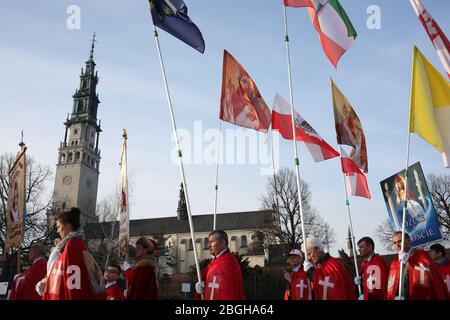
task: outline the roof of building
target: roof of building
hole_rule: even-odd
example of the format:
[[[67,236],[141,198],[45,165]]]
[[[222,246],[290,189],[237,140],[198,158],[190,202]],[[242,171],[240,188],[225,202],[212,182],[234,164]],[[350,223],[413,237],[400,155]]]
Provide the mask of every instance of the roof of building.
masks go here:
[[[260,211],[225,213],[217,214],[217,229],[228,230],[259,229],[271,228],[273,224],[272,212],[263,210]],[[135,237],[149,235],[156,235],[169,234],[186,233],[190,233],[189,222],[186,220],[178,220],[177,217],[164,217],[162,218],[152,218],[146,219],[130,220],[130,237]],[[111,236],[111,228],[114,227],[113,233],[114,237],[118,237],[119,223],[117,222],[107,222],[87,224],[84,229],[87,239],[99,239]],[[192,216],[195,232],[206,232],[212,230],[213,222],[213,214],[197,215]]]

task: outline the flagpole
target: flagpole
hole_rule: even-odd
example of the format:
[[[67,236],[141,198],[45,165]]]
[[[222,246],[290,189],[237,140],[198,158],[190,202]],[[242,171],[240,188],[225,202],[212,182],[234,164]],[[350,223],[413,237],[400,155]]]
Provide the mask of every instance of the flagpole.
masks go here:
[[[193,246],[193,250],[198,280],[200,282],[202,281],[201,278],[200,268],[197,254],[197,250],[195,242],[194,231],[194,227],[193,225],[191,211],[188,193],[188,187],[186,181],[182,157],[176,125],[172,104],[166,76],[164,64],[162,56],[159,42],[158,35],[155,25],[153,25],[155,42],[156,43],[161,70],[164,82],[166,96],[173,129],[173,133],[175,138],[178,156],[178,160],[182,182],[183,183],[185,195],[188,214],[188,218]],[[202,297],[203,300],[203,294]]]
[[[402,233],[401,252],[405,251],[404,250],[405,236],[406,212],[407,207],[408,177],[409,158],[410,152],[410,144],[411,134],[410,130],[411,116],[411,107],[412,95],[410,95],[410,105],[408,118],[408,122],[407,133],[408,131],[407,142],[406,160],[405,169],[405,191],[403,199],[402,226]],[[403,297],[403,271],[404,265],[402,261],[400,262],[399,296],[401,300]],[[414,78],[414,55],[413,53],[412,62],[412,68],[413,66],[411,81],[411,86]],[[392,213],[395,214],[395,212]]]
[[[346,186],[345,177],[345,173],[343,173],[344,191],[345,191],[347,211],[348,211],[348,215],[350,230],[351,235],[352,247],[353,254],[355,267],[356,275],[359,279],[359,271],[357,261],[356,247],[354,235],[353,230],[351,214],[349,198],[348,199],[348,194]],[[359,297],[362,293],[361,284],[358,284]]]
[[[289,38],[288,34],[287,13],[286,6],[282,3],[284,15],[285,37],[285,42],[287,62],[288,72],[289,93],[290,97],[291,113],[292,125],[293,137],[293,141],[295,160],[296,178],[298,193],[299,210],[300,214],[302,235],[305,254],[305,261],[307,258],[307,248],[305,228],[304,223],[302,202],[301,193],[300,176],[299,165],[299,159],[297,147],[296,136],[296,132],[294,110],[293,92],[292,85],[291,65],[290,61]],[[309,295],[310,300],[311,298],[311,287],[308,278]],[[294,232],[294,230],[291,231]]]
[[[269,130],[271,131],[271,152],[272,168],[273,172],[274,190],[274,195],[275,199],[274,203],[276,207],[276,217],[278,221],[280,234],[279,235],[281,240],[282,236],[281,219],[279,207],[278,196],[277,184],[276,179],[276,175],[275,164],[274,159],[275,159],[274,155],[273,138],[273,130]]]
[[[126,131],[127,130],[123,129],[123,134],[122,134],[124,146],[125,159],[126,171],[126,178],[127,176],[126,183],[126,199],[127,223],[127,232],[128,230],[127,240],[129,240],[129,229],[130,231],[129,224],[130,208],[129,203],[130,205],[129,196],[128,183],[127,166],[128,168],[127,161],[127,140],[128,136]],[[129,255],[129,251],[128,244],[127,242],[127,247],[125,253],[125,257],[126,261],[128,261]],[[120,230],[120,225],[119,228]]]
[[[219,170],[220,152],[221,132],[221,125],[222,121],[219,117],[219,123],[218,127],[219,135],[218,146],[217,151],[216,170],[215,185],[215,189],[214,208],[213,227],[213,230],[216,230],[217,224],[216,220],[217,218],[217,210],[218,200],[217,202],[218,196],[218,176]]]

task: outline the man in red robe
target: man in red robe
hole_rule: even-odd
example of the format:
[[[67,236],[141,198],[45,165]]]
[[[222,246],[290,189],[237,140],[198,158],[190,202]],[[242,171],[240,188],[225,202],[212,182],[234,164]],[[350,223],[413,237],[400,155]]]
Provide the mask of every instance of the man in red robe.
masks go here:
[[[385,300],[387,292],[387,280],[388,272],[386,264],[380,256],[374,253],[374,249],[375,245],[373,240],[369,237],[362,237],[357,244],[360,255],[363,259],[360,270],[361,271],[362,280],[361,277],[355,277],[355,284],[358,285],[362,284],[363,288],[363,296],[361,300]]]
[[[312,280],[313,295],[315,300],[356,300],[355,287],[348,271],[339,260],[324,252],[323,245],[316,237],[308,237],[306,241],[307,245],[308,260],[304,264],[304,269],[307,274],[309,279]]]
[[[228,247],[228,235],[222,230],[214,230],[209,235],[209,247],[210,253],[215,257],[205,269],[202,275],[202,281],[196,283],[196,290],[198,294],[203,294],[203,300],[243,300],[245,296],[243,286],[243,280],[240,266],[236,258],[230,251]]]
[[[128,262],[124,262],[123,269],[124,270],[128,286],[127,295],[127,300],[154,300],[158,299],[158,288],[159,268],[156,260],[153,255],[157,248],[157,244],[155,240],[142,237],[136,241],[136,259],[132,266]]]
[[[12,282],[11,288],[8,294],[7,300],[23,300],[24,292],[23,288],[24,284],[25,273],[15,274],[13,281]]]
[[[35,291],[36,284],[46,276],[47,266],[47,261],[45,257],[45,247],[40,244],[33,244],[30,248],[28,259],[30,264],[30,266],[24,275],[23,284],[23,291],[24,289],[22,300],[41,300],[40,295]]]
[[[450,300],[450,263],[446,256],[446,251],[444,246],[440,244],[434,244],[430,246],[429,255],[436,265],[436,269],[438,273],[439,273],[444,284],[444,288],[446,289],[447,293],[447,300]]]
[[[105,286],[106,290],[107,300],[125,300],[124,294],[123,293],[121,289],[117,283],[117,281],[120,277],[121,273],[121,269],[119,265],[115,264],[110,264],[105,271],[104,276],[104,277],[106,284]]]
[[[401,253],[402,231],[394,232],[393,239],[393,244],[399,255],[399,259],[394,259],[391,265],[388,281],[388,285],[387,300],[429,300],[446,299],[446,294],[441,277],[436,270],[433,262],[427,252],[419,249],[415,249],[411,247],[409,235],[405,233],[405,240],[404,249]],[[403,270],[403,284],[402,297],[399,296],[400,268],[400,263],[404,263]]]
[[[290,300],[309,300],[309,292],[308,279],[306,273],[303,268],[303,264],[304,260],[303,255],[301,251],[297,249],[292,249],[288,255],[292,268],[291,272],[286,271],[284,275],[290,286]]]

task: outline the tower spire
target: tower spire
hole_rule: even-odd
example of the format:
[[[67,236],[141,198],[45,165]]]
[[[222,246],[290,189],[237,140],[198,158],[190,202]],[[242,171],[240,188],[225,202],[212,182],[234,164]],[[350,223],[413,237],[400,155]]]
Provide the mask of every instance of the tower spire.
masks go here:
[[[90,56],[91,61],[93,59],[94,47],[95,49],[95,44],[97,41],[95,39],[95,33],[94,31],[93,35],[91,47]]]

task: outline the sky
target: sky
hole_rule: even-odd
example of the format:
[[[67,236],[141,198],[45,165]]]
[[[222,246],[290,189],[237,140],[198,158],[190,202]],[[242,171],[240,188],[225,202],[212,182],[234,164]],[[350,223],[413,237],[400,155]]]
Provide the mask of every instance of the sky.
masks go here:
[[[72,96],[79,84],[79,72],[88,58],[93,31],[97,40],[94,56],[100,79],[97,89],[101,103],[98,110],[103,132],[100,137],[101,155],[98,201],[111,193],[120,180],[119,164],[122,128],[128,131],[128,168],[133,187],[130,217],[136,219],[172,216],[176,215],[180,181],[179,169],[172,159],[174,148],[171,125],[147,1],[88,0],[5,0],[0,3],[0,90],[2,98],[0,102],[0,154],[17,152],[22,129],[29,154],[38,162],[55,170],[59,144],[63,140],[65,115],[72,111]],[[376,240],[377,251],[385,252],[374,231],[388,217],[379,182],[405,168],[412,53],[413,44],[417,46],[432,64],[443,74],[443,69],[428,37],[408,1],[376,0],[341,0],[342,4],[358,33],[356,41],[341,59],[336,71],[325,55],[305,9],[287,8],[295,108],[329,144],[337,148],[330,88],[330,76],[347,97],[361,121],[366,137],[369,162],[368,182],[372,200],[352,196],[350,200],[355,237],[370,236]],[[207,47],[203,55],[163,31],[158,32],[178,129],[194,138],[195,127],[205,145],[195,138],[183,144],[187,185],[193,215],[213,213],[216,164],[209,158],[188,159],[200,148],[213,145],[205,132],[217,128],[221,86],[223,49],[229,51],[244,67],[256,83],[267,104],[271,106],[275,91],[287,99],[289,94],[284,36],[283,7],[279,0],[190,0],[186,0],[190,17],[202,32]],[[254,211],[261,208],[261,197],[265,194],[270,165],[270,144],[263,134],[252,133],[247,134],[258,141],[258,152],[264,155],[254,160],[250,148],[236,145],[236,151],[247,155],[247,161],[225,161],[219,168],[218,212]],[[337,242],[331,248],[332,253],[346,246],[348,223],[340,164],[338,158],[315,164],[303,145],[298,143],[301,178],[310,185],[313,205],[334,230]],[[439,153],[416,135],[411,136],[410,163],[421,162],[424,173],[447,174]],[[422,0],[423,4],[447,34],[450,27],[450,2],[446,0]],[[295,168],[292,142],[276,138],[275,153],[279,167]],[[366,12],[372,4],[380,8],[381,28],[370,30],[366,23],[372,14]],[[67,26],[73,19],[73,5],[80,9],[79,29]],[[239,134],[238,127],[222,122],[222,135]],[[46,189],[52,191],[54,181]]]

